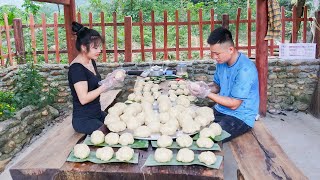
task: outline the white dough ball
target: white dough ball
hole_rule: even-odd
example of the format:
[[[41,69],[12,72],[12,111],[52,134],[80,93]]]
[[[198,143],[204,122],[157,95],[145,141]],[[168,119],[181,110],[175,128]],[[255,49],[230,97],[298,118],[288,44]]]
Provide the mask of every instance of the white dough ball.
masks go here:
[[[133,93],[132,93],[128,95],[128,100],[133,101],[135,100],[136,95]]]
[[[84,159],[88,157],[90,153],[90,147],[89,149],[88,145],[84,144],[78,144],[74,146],[74,156],[81,159]]]
[[[176,101],[177,104],[180,105],[184,106],[185,107],[189,107],[190,106],[190,102],[188,98],[185,97],[187,96],[179,96]]]
[[[190,100],[188,101],[191,101],[192,102],[196,100],[196,98],[197,97],[190,95],[186,97]]]
[[[115,77],[115,79],[119,81],[119,80],[123,80],[126,75],[124,70],[119,70],[121,71],[117,71],[114,77]]]
[[[179,136],[178,136],[176,140],[177,144],[181,147],[190,147],[192,145],[193,141],[193,140],[189,135],[183,134]]]
[[[109,161],[113,156],[114,152],[112,148],[110,147],[105,147],[97,149],[96,154],[96,156],[97,158],[102,160],[103,161]]]
[[[211,118],[205,117],[201,115],[199,116],[198,114],[197,118],[196,116],[194,120],[200,124],[200,125],[204,127],[204,126],[208,125],[211,121]]]
[[[217,159],[214,153],[210,151],[204,151],[206,152],[202,152],[198,157],[199,161],[206,164],[207,165],[211,165],[215,163]]]
[[[127,146],[126,146],[119,148],[119,149],[116,153],[116,159],[118,159],[120,161],[129,161],[133,158],[134,152],[135,151],[131,148]]]
[[[121,120],[119,116],[117,115],[111,114],[109,114],[105,117],[104,124],[107,125],[112,122],[116,121],[120,121]]]
[[[95,145],[103,143],[104,141],[105,136],[103,132],[99,130],[95,130],[91,135],[91,142]]]
[[[167,124],[164,124],[160,126],[160,130],[161,134],[166,135],[173,135],[175,134],[177,129],[176,127],[171,125],[172,124],[165,123]]]
[[[222,129],[220,125],[221,124],[216,123],[212,123],[209,127],[211,129],[212,129],[215,135],[216,136],[221,135],[222,131]]]
[[[115,121],[117,122],[113,122],[107,125],[108,129],[113,132],[120,132],[126,129],[126,124],[124,122],[120,121]]]
[[[153,133],[158,133],[160,131],[160,127],[161,123],[158,121],[152,121],[146,126],[148,126],[152,134]]]
[[[177,154],[177,161],[188,163],[193,161],[194,159],[194,152],[191,150],[187,148],[182,148],[184,149],[180,149]]]
[[[203,137],[210,138],[208,137],[214,138],[215,136],[215,135],[214,131],[210,128],[203,128],[200,132],[199,134],[201,135],[198,137]]]
[[[169,121],[170,121],[170,116],[168,112],[164,112],[159,114],[159,118],[160,122],[164,124],[165,123]]]
[[[132,134],[130,133],[124,133],[120,136],[119,140],[119,144],[123,145],[124,146],[128,146],[126,145],[132,144],[134,143],[134,139]]]
[[[154,157],[157,162],[162,163],[171,161],[171,160],[173,156],[173,152],[170,150],[166,148],[157,148],[155,152]]]
[[[159,137],[157,141],[157,145],[160,147],[165,148],[163,147],[168,147],[172,145],[173,141],[171,137],[166,135],[163,135]]]
[[[114,145],[118,144],[119,140],[119,135],[116,133],[111,133],[113,132],[109,133],[105,136],[105,143],[109,145]]]
[[[211,148],[214,144],[214,142],[209,138],[200,137],[196,142],[198,146],[198,147],[205,148]]]
[[[131,117],[132,119],[126,122],[126,125],[127,129],[132,130],[136,129],[137,128],[142,125],[142,123],[138,121],[137,121],[135,117]]]
[[[134,135],[137,137],[144,137],[142,138],[149,137],[151,135],[151,131],[149,127],[145,126],[142,126],[138,127],[138,128],[134,130]]]

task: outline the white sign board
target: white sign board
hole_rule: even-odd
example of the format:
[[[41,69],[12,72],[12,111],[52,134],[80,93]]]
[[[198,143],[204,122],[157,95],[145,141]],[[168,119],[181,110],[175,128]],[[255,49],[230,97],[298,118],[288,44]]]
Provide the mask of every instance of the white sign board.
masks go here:
[[[315,59],[316,49],[316,44],[314,43],[284,43],[279,45],[279,58],[284,59]]]

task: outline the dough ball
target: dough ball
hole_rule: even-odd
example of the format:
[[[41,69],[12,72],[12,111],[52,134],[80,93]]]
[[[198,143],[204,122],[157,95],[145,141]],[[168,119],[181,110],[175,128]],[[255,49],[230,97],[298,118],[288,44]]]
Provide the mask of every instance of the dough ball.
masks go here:
[[[120,136],[119,140],[119,144],[123,145],[124,146],[128,146],[126,145],[132,144],[134,143],[134,139],[132,134],[130,133],[124,133]]]
[[[163,135],[159,137],[157,141],[157,145],[160,147],[165,148],[163,147],[168,147],[172,145],[173,141],[171,137],[166,135]]]
[[[184,106],[185,107],[189,107],[190,106],[190,102],[188,98],[185,97],[187,96],[179,96],[176,101],[177,104],[180,105]]]
[[[138,127],[138,128],[134,130],[134,134],[136,137],[140,137],[145,138],[150,136],[151,135],[151,131],[149,127],[145,126],[142,126]]]
[[[113,156],[114,152],[112,148],[110,147],[105,147],[97,149],[96,154],[96,156],[97,158],[102,160],[103,161],[109,161]]]
[[[192,145],[193,141],[193,140],[189,135],[183,134],[179,136],[178,136],[176,140],[177,144],[181,147],[190,147]]]
[[[186,97],[190,100],[188,101],[191,101],[192,102],[196,100],[196,97],[191,95]]]
[[[136,95],[134,101],[136,102],[140,102],[143,97],[143,96],[140,95]]]
[[[193,118],[197,117],[196,116],[196,113],[193,109],[189,107],[190,108],[186,108],[184,111],[183,110],[181,114],[187,114],[191,116]]]
[[[91,142],[95,145],[100,144],[104,142],[105,136],[103,132],[99,130],[95,130],[91,135]]]
[[[109,114],[105,117],[104,124],[107,125],[112,122],[119,121],[121,120],[119,116],[117,115],[111,114]]]
[[[193,161],[194,159],[194,152],[191,150],[187,148],[182,148],[184,149],[180,149],[177,154],[177,161],[188,163]]]
[[[198,146],[198,147],[203,148],[211,148],[214,144],[214,142],[209,138],[200,137],[196,142]]]
[[[113,132],[109,133],[105,136],[105,143],[109,145],[114,145],[118,144],[119,140],[119,135],[116,133],[111,133]]]
[[[179,87],[178,86],[177,84],[173,84],[169,87],[171,87],[171,89],[175,90]]]
[[[132,93],[128,95],[128,100],[133,101],[135,100],[136,95],[133,93]]]
[[[177,99],[177,95],[173,93],[169,94],[169,97],[172,102],[176,101]]]
[[[162,135],[173,135],[175,134],[177,129],[176,127],[171,125],[171,124],[166,123],[166,124],[161,125],[160,127],[160,131]]]
[[[127,146],[126,146],[119,148],[119,149],[116,153],[116,159],[118,159],[120,161],[129,161],[133,158],[134,152],[135,151],[131,148]]]
[[[205,117],[209,117],[213,118],[214,116],[213,109],[209,107],[199,107],[196,111],[197,115],[200,115]]]
[[[113,132],[120,132],[126,129],[126,124],[124,122],[120,121],[115,121],[117,122],[113,122],[107,125],[108,129]]]
[[[151,90],[153,92],[158,92],[159,91],[159,87],[152,87]]]
[[[186,85],[186,81],[182,80],[181,80],[176,83],[179,85]]]
[[[182,95],[184,92],[185,91],[181,89],[177,89],[175,93],[177,95]]]
[[[156,133],[160,132],[160,124],[162,124],[158,121],[152,121],[146,126],[148,126],[151,132],[152,133]]]
[[[146,102],[153,103],[154,101],[154,97],[150,94],[151,95],[144,96],[141,100],[141,102]]]
[[[170,121],[170,116],[168,112],[163,112],[165,113],[160,113],[159,115],[159,119],[162,124],[163,122],[163,124],[169,121]]]
[[[114,76],[117,81],[122,81],[125,77],[126,75],[124,70],[120,70],[116,72],[115,76]]]
[[[220,125],[221,124],[216,123],[212,123],[209,127],[211,129],[212,129],[215,135],[216,136],[221,135],[222,131],[222,129]]]
[[[210,128],[205,128],[201,130],[199,134],[200,134],[200,137],[210,138],[210,137],[214,138],[215,136],[215,135],[214,131]]]
[[[153,95],[154,99],[158,99],[158,98],[161,94],[161,92],[153,92]]]
[[[127,129],[132,130],[136,129],[137,128],[143,124],[135,119],[138,119],[136,118],[132,118],[132,119],[126,122],[126,125]]]
[[[184,95],[189,95],[190,93],[189,89],[184,89],[183,92]],[[188,99],[190,100],[189,97]]]
[[[211,165],[215,163],[217,159],[214,153],[210,151],[204,151],[206,152],[202,152],[198,157],[199,161],[206,164],[207,165]]]
[[[197,116],[197,118],[196,116],[194,120],[200,124],[200,125],[204,127],[204,126],[208,125],[211,121],[211,118],[206,117],[202,116]]]
[[[172,106],[170,99],[169,101],[161,101],[159,104],[159,112],[161,113],[169,111],[169,110]]]
[[[179,88],[183,90],[186,89],[186,85],[185,84],[181,84],[180,83]]]
[[[157,148],[155,152],[154,157],[157,162],[162,163],[171,161],[171,160],[173,156],[173,152],[170,150],[166,148]]]
[[[90,153],[90,151],[89,147],[85,144],[78,144],[74,146],[74,156],[81,159],[84,159],[88,157]]]

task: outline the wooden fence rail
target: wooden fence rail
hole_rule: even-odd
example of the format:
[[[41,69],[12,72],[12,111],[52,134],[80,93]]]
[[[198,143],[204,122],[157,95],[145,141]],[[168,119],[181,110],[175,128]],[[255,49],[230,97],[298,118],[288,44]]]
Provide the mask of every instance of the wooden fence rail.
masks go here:
[[[125,17],[123,22],[118,22],[116,13],[112,13],[112,22],[105,22],[105,17],[104,12],[100,12],[100,22],[94,22],[92,13],[90,11],[88,23],[82,23],[89,28],[100,27],[102,36],[106,39],[113,38],[113,49],[107,49],[106,44],[102,44],[102,62],[113,61],[118,63],[120,54],[124,54],[124,61],[129,62],[133,61],[133,54],[137,53],[141,55],[141,61],[148,60],[147,53],[151,54],[150,58],[153,60],[159,59],[157,53],[163,53],[162,60],[169,60],[169,52],[174,52],[174,59],[181,60],[181,52],[185,52],[188,60],[194,58],[192,54],[194,52],[199,53],[199,58],[202,59],[206,57],[204,52],[210,50],[208,46],[204,43],[204,35],[203,28],[207,25],[212,30],[219,25],[228,28],[232,25],[235,26],[234,38],[236,47],[241,50],[246,51],[249,57],[255,58],[255,47],[252,36],[252,30],[256,20],[252,18],[251,8],[246,9],[246,19],[241,19],[241,15],[242,9],[238,8],[236,15],[236,19],[232,20],[228,14],[221,14],[221,20],[216,20],[214,10],[210,10],[210,19],[203,19],[203,12],[201,8],[198,12],[198,21],[191,21],[191,12],[187,10],[187,21],[179,21],[179,11],[175,11],[174,21],[168,21],[168,11],[163,11],[163,22],[155,22],[155,12],[151,11],[151,21],[146,23],[143,17],[143,13],[141,10],[138,15],[138,22],[132,22],[132,18],[128,16]],[[38,55],[43,55],[44,63],[61,63],[61,54],[68,52],[65,48],[59,48],[66,45],[61,44],[63,40],[59,35],[59,30],[65,30],[65,24],[58,24],[58,16],[55,12],[53,15],[53,24],[47,24],[45,15],[41,14],[41,24],[35,24],[33,15],[29,15],[29,24],[22,24],[21,19],[15,19],[13,25],[9,25],[7,15],[3,14],[5,25],[0,27],[0,50],[1,66],[8,64],[25,63],[23,56],[26,54],[24,30],[30,32],[31,44],[31,52],[33,60],[36,64],[39,60]],[[294,15],[291,17],[285,17],[285,10],[283,6],[281,9],[281,37],[278,41],[282,43],[291,41],[293,43],[300,42],[307,43],[307,24],[313,21],[313,18],[307,16],[307,7],[304,8],[304,14],[302,18],[299,18]],[[140,46],[133,46],[132,30],[135,26],[139,28],[140,42]],[[168,47],[168,41],[169,35],[167,30],[171,27],[175,28],[175,43],[174,47]],[[183,26],[187,29],[187,38],[186,47],[182,47],[180,38],[181,34],[180,30]],[[151,28],[151,46],[146,46],[144,35],[146,34],[145,27]],[[271,40],[268,47],[270,56],[276,55],[276,50],[279,46]],[[156,36],[156,27],[163,27],[162,44],[157,43]],[[245,35],[246,39],[245,43],[239,41],[240,25],[246,25]],[[124,47],[119,49],[119,29],[124,29]],[[43,47],[37,46],[36,33],[42,33]],[[48,42],[48,30],[53,29],[54,42]],[[113,28],[113,37],[106,37],[106,28]],[[192,33],[192,27],[196,27],[199,34],[196,38]],[[286,32],[292,32],[293,35],[290,40],[286,39]],[[81,14],[77,13],[77,21],[81,23],[83,22],[81,18]],[[55,54],[54,62],[49,60],[49,54]],[[299,34],[297,25],[302,23],[302,27]],[[11,36],[13,30],[14,42],[11,41]],[[297,9],[293,6],[293,15]],[[49,43],[54,44],[49,50]],[[320,21],[319,16],[316,16],[319,23]],[[291,27],[288,27],[287,23],[291,23]],[[195,43],[199,46],[191,46]],[[315,35],[319,36],[318,31]],[[193,39],[197,39],[196,43]],[[319,40],[319,37],[314,38]],[[113,53],[113,60],[111,55]]]

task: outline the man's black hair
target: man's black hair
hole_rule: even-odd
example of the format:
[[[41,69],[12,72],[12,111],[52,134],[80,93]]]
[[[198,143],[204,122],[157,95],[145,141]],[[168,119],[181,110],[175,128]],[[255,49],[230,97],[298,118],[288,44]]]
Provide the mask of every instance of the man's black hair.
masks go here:
[[[231,32],[227,29],[222,27],[218,27],[220,28],[217,28],[211,32],[207,40],[207,42],[209,45],[222,44],[227,42],[231,44],[233,47],[234,43],[232,37],[232,36]]]

